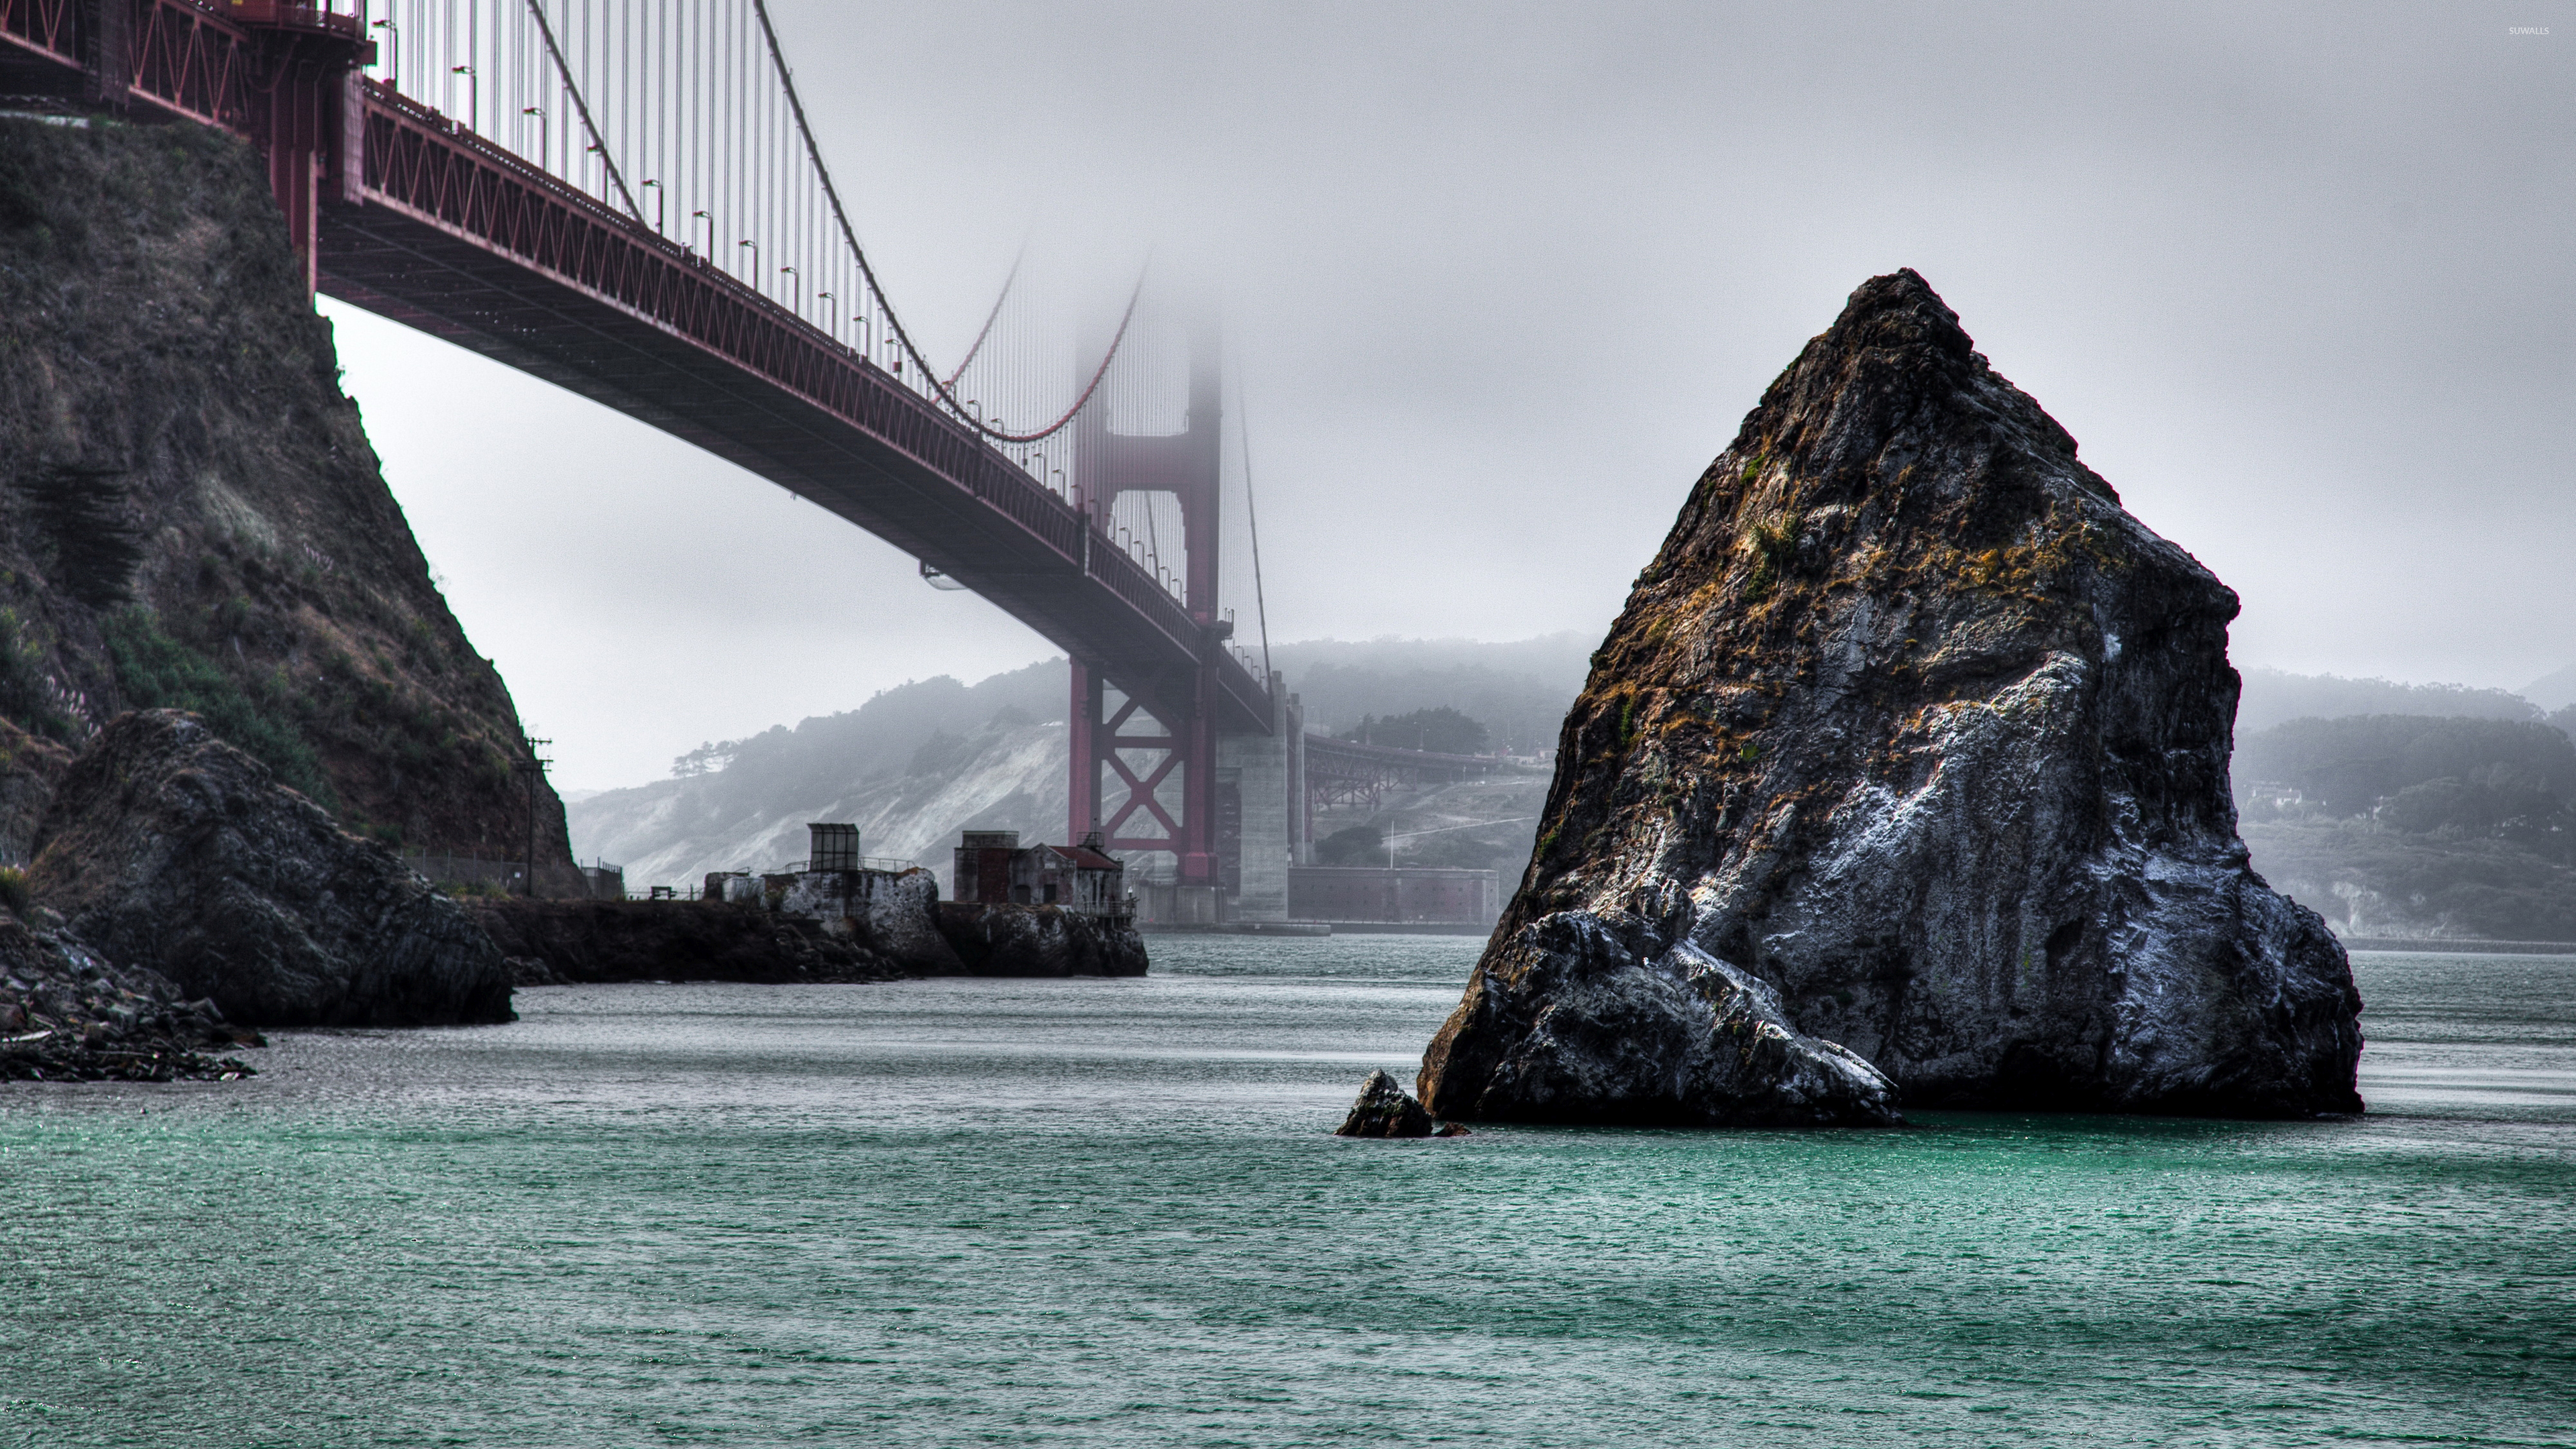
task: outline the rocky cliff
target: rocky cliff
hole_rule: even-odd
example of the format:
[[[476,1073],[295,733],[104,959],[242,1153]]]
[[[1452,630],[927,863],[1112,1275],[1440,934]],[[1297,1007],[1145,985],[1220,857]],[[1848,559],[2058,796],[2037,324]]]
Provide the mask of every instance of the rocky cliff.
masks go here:
[[[77,744],[122,709],[188,708],[357,832],[411,849],[515,858],[523,852],[528,808],[515,708],[490,662],[475,655],[441,597],[339,383],[331,333],[304,293],[256,154],[202,127],[57,126],[0,117],[0,714],[12,728],[0,734],[0,860],[24,860],[40,799]],[[545,790],[538,801],[541,867],[571,888],[560,804]]]
[[[2225,652],[2236,597],[2189,556],[2130,517],[2063,429],[1994,370],[1921,277],[1903,272],[1870,281],[1774,383],[1697,485],[1605,642],[1567,724],[1537,852],[1460,1005],[1425,1053],[1423,1104],[1441,1117],[1708,1122],[1780,1120],[1807,1078],[1827,1094],[1807,1120],[1881,1121],[1854,1055],[1908,1104],[2281,1116],[2357,1110],[2358,999],[2344,955],[2315,914],[2278,896],[2249,870],[2227,782],[2237,680]]]

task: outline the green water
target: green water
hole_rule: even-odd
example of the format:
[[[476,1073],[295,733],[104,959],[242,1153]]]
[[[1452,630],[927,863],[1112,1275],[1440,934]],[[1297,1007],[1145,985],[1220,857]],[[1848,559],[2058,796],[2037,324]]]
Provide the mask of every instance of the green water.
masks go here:
[[[0,1088],[0,1445],[1622,1445],[2576,1443],[2576,958],[2366,955],[2366,1120],[2312,1125],[1931,1114],[1908,1132],[1833,1135],[1486,1129],[1460,1141],[1348,1142],[1326,1135],[1369,1067],[1409,1068],[1463,981],[1478,942],[1353,937],[1294,942],[1159,939],[1149,979],[828,987],[643,986],[526,991],[508,1028],[283,1036],[252,1083]]]

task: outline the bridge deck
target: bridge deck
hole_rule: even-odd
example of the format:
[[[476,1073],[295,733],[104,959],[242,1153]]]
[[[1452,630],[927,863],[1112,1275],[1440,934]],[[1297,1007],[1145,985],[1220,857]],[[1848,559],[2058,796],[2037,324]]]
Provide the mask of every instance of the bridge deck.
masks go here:
[[[868,530],[967,585],[1132,693],[1184,715],[1193,713],[1199,660],[1214,661],[1219,728],[1266,734],[1271,717],[1266,689],[1133,560],[1103,539],[1081,514],[917,393],[774,303],[645,228],[400,96],[367,87],[361,201],[321,208],[319,263],[323,291],[510,364],[704,447]]]
[[[377,82],[352,79],[348,92],[361,122],[327,166],[315,234],[320,290],[505,362],[704,447],[874,533],[968,586],[1174,722],[1198,714],[1201,664],[1209,669],[1214,723],[1225,733],[1270,731],[1268,689],[1146,572],[1077,511],[919,394],[782,307],[647,227]],[[111,38],[122,61],[85,80],[79,11],[62,0],[0,0],[0,93],[117,106],[221,127],[256,140],[273,104],[258,86],[251,37],[219,7],[186,0],[131,0]]]

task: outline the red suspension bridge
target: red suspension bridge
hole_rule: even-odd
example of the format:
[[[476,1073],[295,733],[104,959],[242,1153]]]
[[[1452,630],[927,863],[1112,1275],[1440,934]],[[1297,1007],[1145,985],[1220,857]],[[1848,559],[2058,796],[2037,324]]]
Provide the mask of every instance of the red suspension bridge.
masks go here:
[[[723,456],[918,557],[925,579],[974,590],[1065,650],[1073,663],[1071,831],[1104,830],[1113,849],[1172,852],[1180,886],[1211,888],[1237,874],[1218,836],[1268,833],[1244,801],[1294,787],[1296,727],[1268,667],[1237,648],[1217,600],[1222,388],[1213,327],[1170,327],[1139,288],[1087,352],[1005,292],[962,361],[935,369],[885,294],[813,134],[764,0],[0,0],[0,102],[219,128],[258,147],[310,287],[544,378]],[[1235,747],[1242,793],[1219,799],[1221,736]]]

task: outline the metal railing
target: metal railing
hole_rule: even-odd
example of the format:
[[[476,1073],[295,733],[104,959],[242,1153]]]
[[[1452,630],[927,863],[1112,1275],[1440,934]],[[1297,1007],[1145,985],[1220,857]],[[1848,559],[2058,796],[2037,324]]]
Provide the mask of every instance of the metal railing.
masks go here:
[[[917,861],[898,858],[867,856],[853,857],[855,864],[851,868],[899,874],[919,867]],[[793,874],[806,873],[812,868],[809,860],[797,860],[759,874]]]

